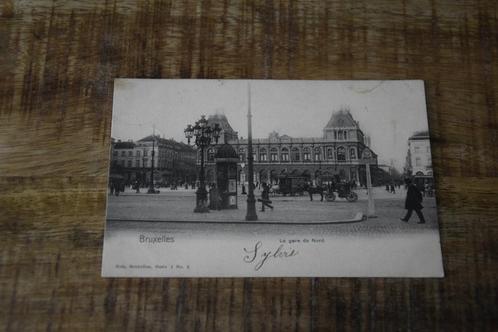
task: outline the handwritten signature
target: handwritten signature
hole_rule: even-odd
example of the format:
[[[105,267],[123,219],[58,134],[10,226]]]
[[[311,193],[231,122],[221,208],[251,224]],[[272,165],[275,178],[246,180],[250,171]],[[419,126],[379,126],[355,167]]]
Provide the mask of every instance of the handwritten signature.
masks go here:
[[[246,254],[243,259],[244,262],[249,263],[254,263],[254,269],[257,271],[261,269],[266,263],[275,258],[283,259],[296,256],[299,252],[297,250],[290,248],[284,250],[284,244],[280,244],[275,250],[266,250],[262,248],[263,245],[261,241],[257,241],[254,247],[248,248],[242,248]]]

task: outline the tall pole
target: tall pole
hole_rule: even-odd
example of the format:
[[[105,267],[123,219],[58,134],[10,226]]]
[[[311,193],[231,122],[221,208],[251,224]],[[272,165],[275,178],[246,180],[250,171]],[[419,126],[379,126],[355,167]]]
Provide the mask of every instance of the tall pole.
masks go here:
[[[365,165],[366,173],[366,183],[368,199],[367,214],[367,218],[376,218],[375,211],[375,206],[373,194],[370,165],[374,157],[371,152],[371,151],[367,146],[362,153],[361,158]]]
[[[153,128],[153,140],[152,151],[151,166],[150,185],[148,192],[149,193],[155,193],[154,182],[154,169],[155,145],[155,125]]]
[[[370,218],[374,218],[376,217],[375,210],[375,205],[373,197],[372,183],[371,178],[370,165],[367,161],[366,165],[366,179],[367,183],[368,201],[367,217]]]
[[[145,154],[146,150],[144,148],[142,152],[143,153],[142,160],[142,181],[145,188],[146,180],[145,163]]]
[[[204,145],[202,144],[200,145],[201,151],[201,160],[199,176],[199,186],[196,193],[196,206],[193,212],[200,213],[205,213],[210,211],[207,205],[207,191],[205,187],[205,182],[204,159]]]
[[[253,159],[252,136],[252,125],[251,102],[251,92],[249,82],[248,85],[248,115],[247,113],[248,121],[248,183],[249,187],[247,199],[247,208],[246,221],[254,221],[258,219],[256,212],[256,201],[254,195],[254,180]]]
[[[200,186],[201,188],[205,188],[205,179],[204,162],[204,148],[205,147],[201,146],[201,160],[199,178]]]

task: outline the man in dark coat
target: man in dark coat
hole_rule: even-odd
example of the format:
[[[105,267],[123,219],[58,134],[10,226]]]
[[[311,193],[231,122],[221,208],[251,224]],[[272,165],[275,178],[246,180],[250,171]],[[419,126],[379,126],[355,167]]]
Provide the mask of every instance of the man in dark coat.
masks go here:
[[[401,218],[401,220],[407,223],[411,216],[413,211],[415,211],[419,219],[419,224],[425,224],[425,219],[421,211],[423,207],[421,204],[423,198],[421,193],[419,189],[414,185],[410,179],[404,179],[407,187],[407,194],[405,202],[405,209],[407,209],[407,212],[404,218]]]
[[[265,211],[265,205],[273,210],[273,206],[271,205],[272,201],[270,200],[269,199],[269,186],[265,183],[263,183],[263,190],[261,194],[261,199],[257,199],[262,203],[261,209],[261,213]]]

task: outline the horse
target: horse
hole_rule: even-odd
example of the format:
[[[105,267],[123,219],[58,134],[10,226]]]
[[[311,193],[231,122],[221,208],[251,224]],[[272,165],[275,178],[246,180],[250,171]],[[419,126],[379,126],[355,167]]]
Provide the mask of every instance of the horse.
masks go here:
[[[313,194],[320,194],[321,198],[320,202],[321,201],[323,201],[324,197],[324,191],[327,189],[323,187],[318,185],[316,186],[312,186],[308,184],[305,184],[303,188],[304,190],[304,191],[308,192],[308,193],[310,197],[310,201],[313,201]]]

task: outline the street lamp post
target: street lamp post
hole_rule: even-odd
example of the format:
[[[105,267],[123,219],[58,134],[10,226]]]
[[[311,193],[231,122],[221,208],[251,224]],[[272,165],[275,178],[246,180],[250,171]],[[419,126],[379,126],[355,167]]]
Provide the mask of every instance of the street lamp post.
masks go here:
[[[246,179],[245,168],[245,163],[242,162],[240,165],[241,167],[241,178],[240,180],[242,185],[242,189],[241,194],[247,194],[246,192],[245,183]]]
[[[155,147],[155,137],[153,134],[152,156],[151,157],[151,170],[150,181],[150,185],[148,191],[149,194],[153,194],[156,193],[154,186],[154,165]]]
[[[199,178],[199,186],[196,192],[196,206],[193,212],[200,213],[210,212],[207,203],[207,198],[208,194],[205,185],[204,156],[204,151],[213,141],[217,144],[220,136],[221,128],[217,123],[212,127],[208,125],[208,121],[206,120],[204,115],[202,115],[200,120],[197,121],[193,127],[190,123],[184,131],[189,145],[191,139],[195,137],[195,144],[200,150],[201,156]]]
[[[365,163],[366,171],[366,182],[368,198],[367,215],[368,218],[376,218],[375,209],[375,204],[373,196],[372,184],[370,168],[370,164],[373,164],[373,156],[370,150],[371,149],[366,148],[363,152],[362,155],[363,162]]]
[[[256,212],[256,202],[254,194],[254,171],[253,164],[254,162],[252,142],[252,125],[251,102],[251,93],[250,86],[248,83],[248,115],[247,113],[248,121],[248,187],[247,206],[246,221],[254,221],[258,219]]]
[[[142,154],[143,152],[142,161],[142,183],[144,186],[145,188],[146,180],[145,163],[145,151],[147,150],[143,149]]]

